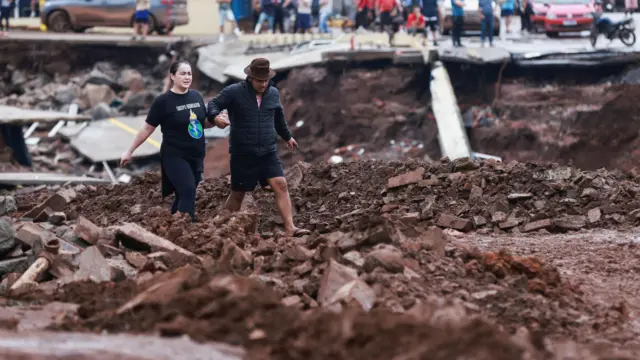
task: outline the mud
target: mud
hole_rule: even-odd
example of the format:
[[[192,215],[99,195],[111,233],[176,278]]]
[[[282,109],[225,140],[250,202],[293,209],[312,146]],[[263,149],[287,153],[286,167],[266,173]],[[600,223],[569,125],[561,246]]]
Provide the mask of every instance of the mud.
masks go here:
[[[494,109],[499,115],[499,120],[490,127],[479,127],[474,130],[475,141],[478,151],[503,157],[504,161],[552,161],[587,169],[597,169],[603,167],[610,169],[630,170],[640,164],[637,155],[639,122],[635,118],[638,111],[637,97],[640,92],[640,85],[556,86],[536,87],[513,83],[503,85]],[[462,100],[461,109],[470,107],[470,102]]]

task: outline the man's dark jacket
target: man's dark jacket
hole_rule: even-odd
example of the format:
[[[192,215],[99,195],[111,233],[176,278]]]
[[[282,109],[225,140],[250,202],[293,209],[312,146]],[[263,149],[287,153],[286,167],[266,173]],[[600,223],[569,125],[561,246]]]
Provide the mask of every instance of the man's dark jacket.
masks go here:
[[[256,93],[249,81],[243,81],[226,87],[213,99],[207,104],[208,120],[213,123],[214,118],[223,110],[227,109],[230,122],[230,133],[229,154],[251,154],[259,156],[277,151],[276,144],[278,135],[287,142],[292,136],[284,116],[284,112],[280,100],[279,90],[272,86],[268,86],[263,96],[260,108],[258,108]]]

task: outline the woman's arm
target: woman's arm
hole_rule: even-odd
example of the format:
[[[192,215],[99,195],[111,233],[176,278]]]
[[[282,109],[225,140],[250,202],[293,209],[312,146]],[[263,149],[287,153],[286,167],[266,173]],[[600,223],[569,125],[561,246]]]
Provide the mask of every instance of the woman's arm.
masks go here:
[[[133,153],[138,147],[148,139],[151,134],[155,131],[156,127],[153,126],[145,122],[142,128],[138,132],[135,137],[132,143],[130,148],[122,155],[121,160],[120,166],[123,167],[127,165],[131,161]]]

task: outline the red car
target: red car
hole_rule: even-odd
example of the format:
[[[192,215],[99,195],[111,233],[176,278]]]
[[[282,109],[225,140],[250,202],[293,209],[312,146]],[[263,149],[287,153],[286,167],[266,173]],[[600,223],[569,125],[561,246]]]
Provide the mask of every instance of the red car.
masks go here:
[[[548,37],[556,37],[561,32],[575,32],[589,30],[593,22],[593,16],[594,8],[592,0],[550,0],[545,6],[547,10],[544,22],[544,29]]]
[[[546,15],[548,11],[549,7],[548,5],[550,0],[534,0],[532,5],[534,14],[531,17],[531,23],[533,27],[536,32],[540,32],[544,31],[545,27],[545,23]]]

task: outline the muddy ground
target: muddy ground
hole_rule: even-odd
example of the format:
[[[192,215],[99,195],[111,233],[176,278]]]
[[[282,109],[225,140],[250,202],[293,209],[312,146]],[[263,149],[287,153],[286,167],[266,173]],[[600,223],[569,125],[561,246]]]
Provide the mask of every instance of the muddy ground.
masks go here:
[[[86,187],[65,210],[71,220],[81,214],[103,228],[129,220],[199,255],[203,261],[177,260],[153,275],[141,270],[135,278],[115,283],[74,282],[46,295],[29,294],[23,301],[45,302],[54,300],[81,304],[76,316],[69,316],[50,326],[53,331],[69,331],[154,333],[171,337],[186,334],[197,341],[220,341],[244,347],[252,359],[340,358],[405,359],[434,358],[448,359],[463,356],[475,359],[611,358],[616,353],[623,359],[637,358],[637,314],[635,276],[637,263],[633,232],[638,221],[640,183],[633,175],[592,172],[544,164],[458,161],[430,163],[414,161],[403,162],[366,161],[334,165],[297,165],[287,170],[298,224],[315,230],[312,235],[294,239],[283,237],[270,191],[257,190],[239,214],[231,215],[220,209],[229,187],[227,178],[207,179],[198,190],[198,223],[190,224],[184,217],[171,216],[159,195],[158,176],[150,173],[125,186]],[[156,289],[130,310],[117,311],[135,296]],[[335,295],[336,284],[351,284],[344,295]]]

